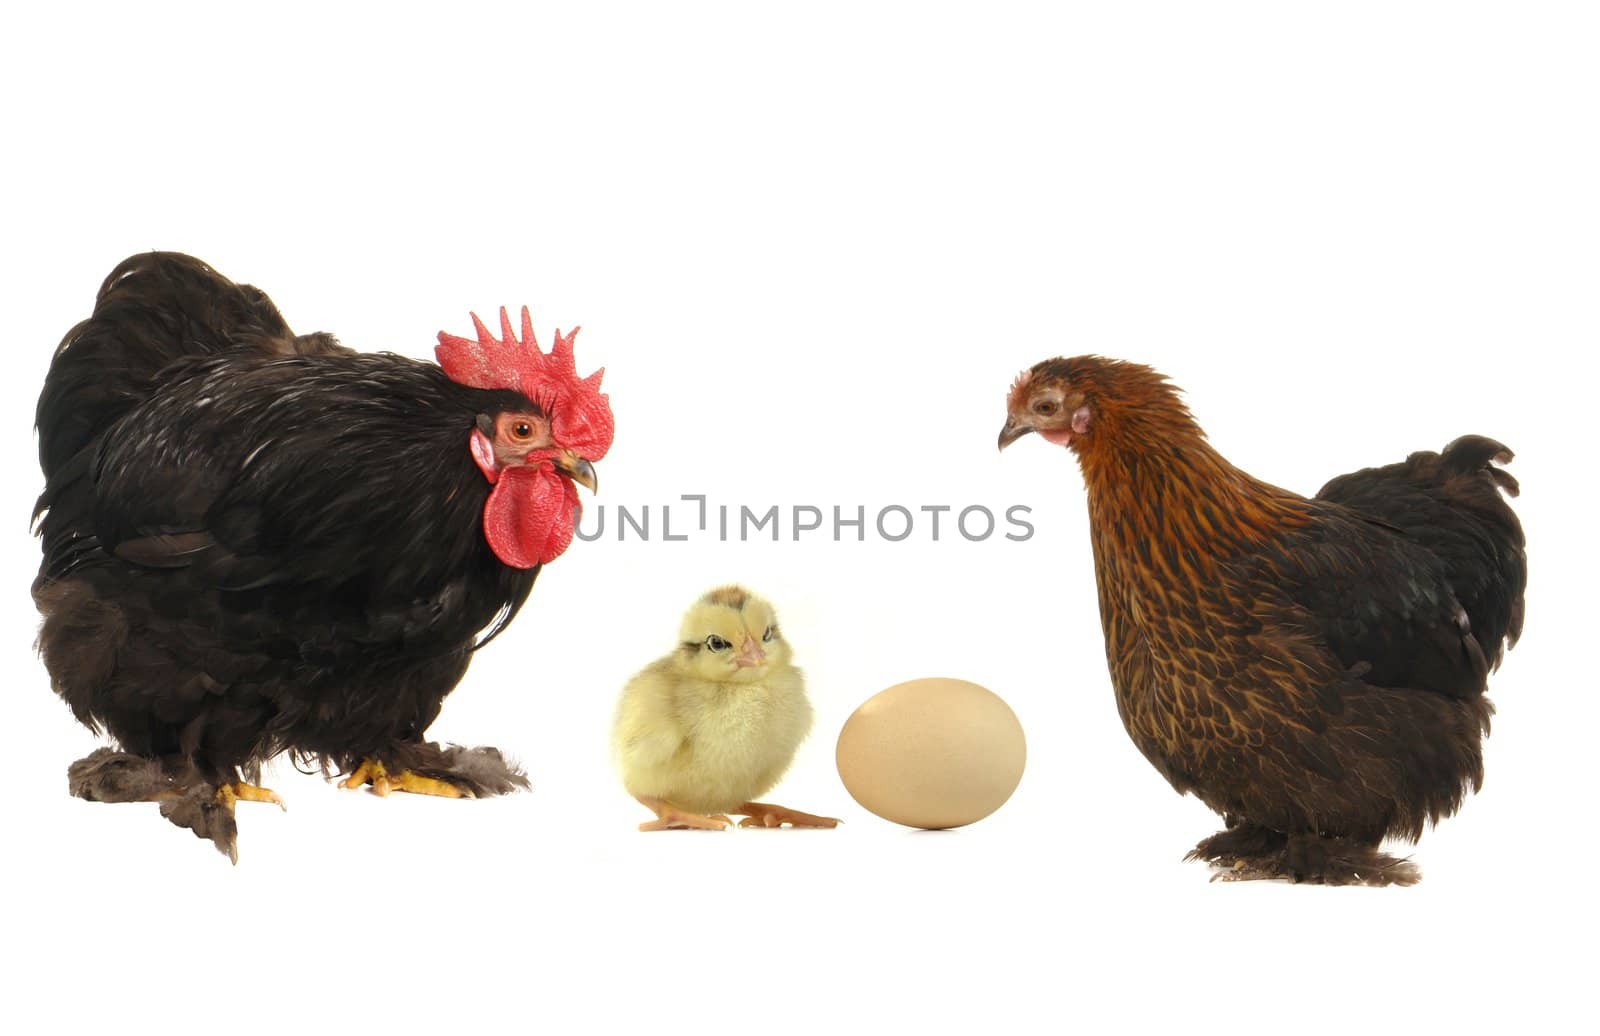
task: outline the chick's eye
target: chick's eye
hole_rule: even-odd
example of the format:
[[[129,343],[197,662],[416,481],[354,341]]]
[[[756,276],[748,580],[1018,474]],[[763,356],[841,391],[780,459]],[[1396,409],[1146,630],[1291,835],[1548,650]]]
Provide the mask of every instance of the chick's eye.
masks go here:
[[[726,650],[731,646],[728,641],[716,635],[709,635],[705,641],[706,646],[711,650],[717,652]]]
[[[762,638],[764,642],[769,642],[773,640],[776,634],[776,628],[769,625],[766,629]]]
[[[1033,407],[1034,412],[1042,416],[1048,416],[1056,412],[1058,408],[1058,404],[1053,401],[1044,400],[1035,403]]]

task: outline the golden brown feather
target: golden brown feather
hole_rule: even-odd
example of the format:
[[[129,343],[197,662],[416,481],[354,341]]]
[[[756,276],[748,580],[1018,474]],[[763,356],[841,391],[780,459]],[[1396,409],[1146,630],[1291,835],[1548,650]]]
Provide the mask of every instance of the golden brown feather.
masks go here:
[[[1500,444],[1473,435],[1398,464],[1341,476],[1311,500],[1252,478],[1215,452],[1166,378],[1142,365],[1090,356],[1042,362],[1020,376],[1010,391],[1001,448],[1032,432],[1077,454],[1088,492],[1092,543],[1107,656],[1121,717],[1132,741],[1176,790],[1195,794],[1227,819],[1228,829],[1199,844],[1190,856],[1220,864],[1229,877],[1280,877],[1330,883],[1411,883],[1417,869],[1376,850],[1385,836],[1416,840],[1427,823],[1449,816],[1482,780],[1481,742],[1493,708],[1483,695],[1486,673],[1520,629],[1526,568],[1521,527],[1499,492],[1516,484],[1491,464],[1511,456]]]

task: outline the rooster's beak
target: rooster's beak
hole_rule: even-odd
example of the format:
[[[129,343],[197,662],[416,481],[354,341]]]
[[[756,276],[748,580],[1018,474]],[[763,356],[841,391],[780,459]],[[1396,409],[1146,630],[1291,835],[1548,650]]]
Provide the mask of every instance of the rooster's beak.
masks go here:
[[[555,467],[566,474],[574,482],[585,486],[593,493],[597,493],[597,476],[592,463],[570,450],[564,450],[551,461]]]
[[[1020,423],[1014,418],[1009,418],[998,436],[998,448],[1003,451],[1006,447],[1020,438],[1034,431],[1030,425]]]

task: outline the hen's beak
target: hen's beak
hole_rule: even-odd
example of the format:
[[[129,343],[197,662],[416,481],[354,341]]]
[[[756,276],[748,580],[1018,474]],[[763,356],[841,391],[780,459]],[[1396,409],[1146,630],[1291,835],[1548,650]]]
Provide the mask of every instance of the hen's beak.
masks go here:
[[[597,476],[592,463],[570,450],[564,450],[551,461],[555,467],[566,474],[575,483],[585,486],[593,493],[597,493]]]
[[[998,448],[1003,451],[1006,447],[1020,438],[1034,431],[1030,425],[1018,422],[1015,418],[1009,418],[1000,433],[998,439]]]

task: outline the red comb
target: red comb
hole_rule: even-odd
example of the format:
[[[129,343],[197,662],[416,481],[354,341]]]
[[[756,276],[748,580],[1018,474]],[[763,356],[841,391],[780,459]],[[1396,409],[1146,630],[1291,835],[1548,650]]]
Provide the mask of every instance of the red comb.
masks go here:
[[[574,450],[590,462],[599,460],[610,446],[614,429],[608,397],[599,391],[604,367],[585,378],[578,377],[572,348],[578,327],[564,337],[557,329],[553,347],[548,354],[539,351],[528,307],[523,307],[521,338],[516,335],[505,307],[499,311],[503,338],[495,338],[475,313],[471,317],[478,336],[476,341],[440,332],[435,357],[452,381],[477,389],[514,389],[539,405],[551,420],[553,436],[558,445]]]

